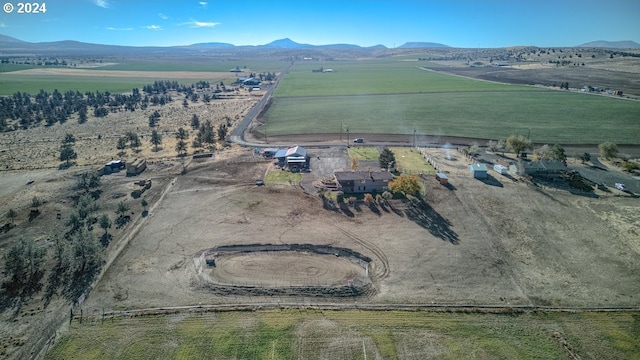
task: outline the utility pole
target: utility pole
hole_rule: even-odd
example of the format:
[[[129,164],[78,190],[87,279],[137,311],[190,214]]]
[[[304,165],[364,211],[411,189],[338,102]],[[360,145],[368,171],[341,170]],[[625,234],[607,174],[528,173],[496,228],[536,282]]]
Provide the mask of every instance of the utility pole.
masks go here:
[[[264,128],[265,142],[266,143],[268,144],[267,129],[267,121],[265,120]]]
[[[349,129],[347,126],[346,130],[347,138],[347,147],[349,147],[349,140],[350,142],[349,133]]]
[[[413,143],[413,148],[417,147],[416,146],[416,128],[414,128],[414,132]]]

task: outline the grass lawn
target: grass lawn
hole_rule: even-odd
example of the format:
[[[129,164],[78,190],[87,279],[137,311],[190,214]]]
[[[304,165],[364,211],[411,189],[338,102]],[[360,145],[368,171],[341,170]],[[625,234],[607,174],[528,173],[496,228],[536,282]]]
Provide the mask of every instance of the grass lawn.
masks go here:
[[[302,174],[298,173],[293,173],[289,171],[284,170],[270,170],[267,174],[264,180],[265,184],[299,184],[302,179]]]
[[[396,168],[401,172],[414,175],[425,174],[435,174],[436,170],[431,165],[427,163],[423,156],[416,150],[412,148],[395,147],[389,149],[393,152],[396,159]]]
[[[191,313],[131,317],[71,323],[67,332],[46,355],[44,359],[191,359],[195,358],[236,359],[353,359],[366,358],[403,359],[421,359],[428,358],[451,359],[471,358],[482,359],[567,359],[564,343],[580,358],[637,359],[640,352],[640,317],[637,312],[619,313],[549,313],[539,312],[511,315],[503,314],[451,313],[415,311],[375,311],[355,310],[333,311],[309,310],[271,310],[266,311]]]
[[[380,154],[376,147],[358,147],[350,146],[348,149],[348,154],[350,158],[357,158],[358,160],[369,161],[377,160]]]

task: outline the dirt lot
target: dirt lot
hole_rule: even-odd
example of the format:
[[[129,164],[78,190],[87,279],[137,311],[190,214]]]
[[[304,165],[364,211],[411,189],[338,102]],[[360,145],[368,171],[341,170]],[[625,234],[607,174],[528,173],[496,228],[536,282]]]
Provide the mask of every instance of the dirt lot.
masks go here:
[[[234,163],[213,159],[191,165],[187,174],[178,177],[123,253],[112,265],[86,303],[87,307],[114,309],[206,303],[238,302],[240,298],[220,296],[206,289],[197,278],[193,257],[201,250],[221,245],[265,243],[274,244],[321,244],[351,248],[372,258],[376,294],[358,301],[390,303],[408,302],[413,303],[527,304],[569,306],[635,306],[639,298],[640,268],[635,260],[640,252],[640,242],[634,228],[640,224],[636,199],[620,197],[589,198],[549,189],[545,190],[493,174],[494,181],[487,183],[470,178],[464,169],[463,159],[455,157],[448,163],[440,162],[451,175],[451,188],[443,187],[433,179],[426,179],[426,204],[415,207],[395,201],[374,211],[362,205],[350,209],[351,216],[323,209],[319,198],[305,194],[296,186],[253,186],[252,180],[262,175],[267,165]],[[318,283],[319,278],[300,276],[308,267],[297,264],[290,269],[297,274],[273,275],[273,283],[285,282],[294,277],[303,282]],[[306,261],[305,255],[288,254],[292,261]],[[253,280],[265,282],[264,274]],[[322,149],[313,152],[322,156]]]

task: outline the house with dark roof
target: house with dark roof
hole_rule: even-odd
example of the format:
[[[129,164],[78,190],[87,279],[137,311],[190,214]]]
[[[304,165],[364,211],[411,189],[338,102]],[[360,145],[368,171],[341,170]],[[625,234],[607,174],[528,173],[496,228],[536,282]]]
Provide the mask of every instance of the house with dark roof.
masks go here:
[[[390,172],[382,171],[342,171],[334,173],[335,179],[338,186],[337,190],[347,193],[380,193],[388,190],[388,183],[393,180],[393,176]]]

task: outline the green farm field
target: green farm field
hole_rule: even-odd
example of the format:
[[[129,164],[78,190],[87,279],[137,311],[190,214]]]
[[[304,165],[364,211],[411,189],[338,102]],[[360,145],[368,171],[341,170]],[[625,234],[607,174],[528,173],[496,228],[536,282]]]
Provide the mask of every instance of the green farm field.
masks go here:
[[[228,72],[237,66],[242,70],[254,72],[278,72],[282,70],[287,63],[282,61],[269,59],[258,60],[232,59],[224,61],[208,59],[209,58],[197,58],[191,59],[187,58],[174,61],[164,60],[160,61],[144,60],[137,61],[133,60],[128,60],[125,62],[99,67],[103,70],[145,71],[186,71],[209,72]],[[233,77],[233,72],[229,74]]]
[[[51,92],[56,89],[61,92],[69,91],[108,91],[114,93],[130,92],[134,88],[140,88],[157,80],[176,80],[184,84],[194,83],[200,80],[220,82],[227,84],[233,83],[237,76],[247,76],[247,73],[233,73],[228,70],[237,66],[248,71],[259,72],[278,72],[283,69],[285,63],[276,60],[248,61],[243,60],[223,62],[206,59],[188,59],[184,61],[173,60],[153,61],[148,60],[144,61],[127,60],[126,62],[89,68],[41,67],[22,65],[4,64],[0,70],[0,95],[9,95],[19,92],[31,94],[37,94],[41,89]]]
[[[298,65],[282,80],[271,106],[265,115],[270,135],[317,134],[339,133],[342,123],[353,134],[412,134],[414,127],[420,136],[456,136],[484,139],[499,139],[514,134],[530,135],[535,143],[590,144],[612,141],[621,144],[637,144],[640,137],[640,126],[636,123],[640,115],[640,102],[608,97],[553,90],[538,87],[502,84],[448,75],[420,69],[417,62],[384,60],[380,62],[352,62],[331,64],[333,73],[312,73],[311,69],[321,66],[308,63]]]
[[[639,319],[637,313],[535,313],[515,315],[449,313],[401,311],[369,311],[271,310],[267,311],[159,315],[99,320],[72,323],[68,331],[46,355],[45,359],[115,359],[119,358],[188,359],[200,358],[221,359],[352,359],[373,358],[396,359],[424,359],[428,358],[451,359],[467,358],[488,359],[507,358],[530,359],[564,359],[568,357],[620,359],[638,359],[639,349],[638,333]]]

